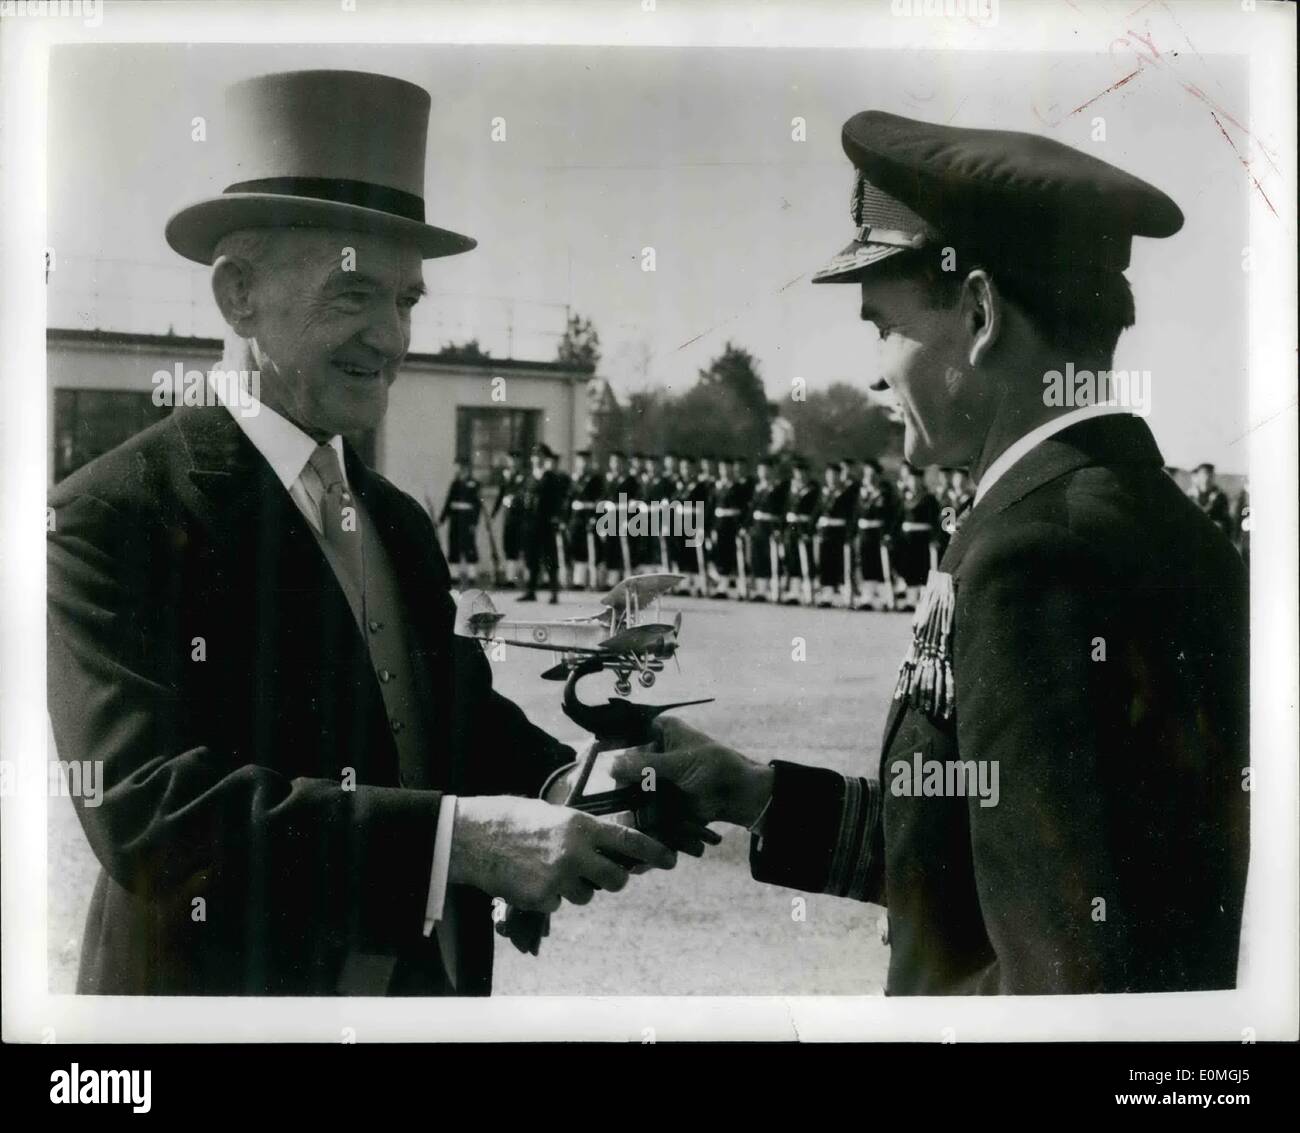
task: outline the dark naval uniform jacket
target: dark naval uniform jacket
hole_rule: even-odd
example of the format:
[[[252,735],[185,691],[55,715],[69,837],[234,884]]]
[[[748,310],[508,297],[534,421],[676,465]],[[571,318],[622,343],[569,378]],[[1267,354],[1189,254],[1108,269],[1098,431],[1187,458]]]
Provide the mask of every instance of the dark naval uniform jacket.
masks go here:
[[[353,612],[310,527],[273,471],[223,406],[180,409],[53,488],[54,529],[48,537],[48,707],[61,760],[103,760],[105,789],[100,807],[74,806],[101,867],[87,918],[77,990],[111,994],[333,994],[349,954],[394,958],[390,994],[447,992],[437,937],[422,933],[442,794],[536,793],[548,773],[572,755],[493,690],[489,666],[477,643],[454,636],[448,570],[426,511],[347,450],[346,476],[390,557],[407,620],[407,638],[423,676],[431,746],[416,789],[399,761],[376,674]],[[459,995],[488,994],[494,954],[489,896],[475,889],[451,885],[446,900],[454,909]]]
[[[956,708],[950,718],[898,697],[887,720],[876,780],[778,762],[773,797],[751,843],[751,869],[758,880],[885,904],[891,951],[888,994],[1149,992],[1234,987],[1248,853],[1247,586],[1244,568],[1227,539],[1162,471],[1162,459],[1146,424],[1131,416],[1104,416],[1072,425],[1034,447],[995,481],[964,519],[941,564],[956,592],[950,649]],[[961,761],[998,769],[998,791],[944,793]]]

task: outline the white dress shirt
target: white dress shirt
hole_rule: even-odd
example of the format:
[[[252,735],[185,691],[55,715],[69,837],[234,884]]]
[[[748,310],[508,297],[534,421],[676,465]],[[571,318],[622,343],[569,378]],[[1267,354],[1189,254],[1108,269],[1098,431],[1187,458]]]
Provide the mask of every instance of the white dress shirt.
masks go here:
[[[993,461],[978,482],[972,507],[976,506],[998,480],[1027,454],[1052,436],[1085,420],[1106,415],[1131,415],[1131,410],[1124,407],[1105,405],[1092,405],[1075,409],[1053,418],[1025,434],[1014,442]]]
[[[316,441],[287,419],[246,393],[250,402],[249,406],[229,411],[248,439],[270,466],[319,539],[323,532],[316,492],[320,490],[319,478],[308,462],[317,445]],[[457,799],[455,795],[443,794],[439,810],[430,882],[423,926],[424,935],[429,936],[442,917],[448,883],[451,846]],[[335,449],[346,488],[347,484],[342,438],[336,435],[328,443]],[[226,406],[219,382],[209,382],[215,396]],[[311,477],[311,490],[305,481]]]

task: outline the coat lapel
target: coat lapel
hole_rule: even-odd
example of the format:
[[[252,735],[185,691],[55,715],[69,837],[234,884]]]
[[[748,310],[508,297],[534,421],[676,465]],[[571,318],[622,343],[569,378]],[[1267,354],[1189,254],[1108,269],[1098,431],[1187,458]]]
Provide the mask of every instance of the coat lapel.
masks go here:
[[[299,686],[326,695],[339,683],[370,682],[359,702],[383,705],[380,687],[369,660],[368,648],[346,596],[309,525],[278,477],[224,407],[210,406],[176,411],[175,418],[187,457],[185,475],[176,477],[183,504],[200,521],[212,550],[206,564],[224,588],[242,596],[259,635],[274,654],[277,671],[291,670]],[[394,747],[391,761],[375,753],[375,766],[382,767],[397,759]]]
[[[273,470],[223,406],[176,410],[174,417],[188,457],[187,479],[194,490],[186,495],[185,502],[210,531],[215,545],[229,551],[233,557],[250,553],[261,559],[270,551],[277,559],[290,556],[295,560],[319,560],[319,567],[299,579],[299,586],[318,574],[334,578],[315,540],[313,532]],[[342,591],[333,583],[343,601]]]

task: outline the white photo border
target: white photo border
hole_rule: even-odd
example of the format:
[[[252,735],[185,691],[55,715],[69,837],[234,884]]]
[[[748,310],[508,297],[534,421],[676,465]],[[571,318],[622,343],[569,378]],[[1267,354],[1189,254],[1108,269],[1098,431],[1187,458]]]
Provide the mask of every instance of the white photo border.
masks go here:
[[[1251,626],[1252,846],[1242,984],[1233,992],[960,1000],[857,997],[498,997],[485,1000],[117,998],[49,994],[47,977],[45,797],[9,796],[0,801],[0,887],[3,897],[3,1039],[8,1042],[200,1042],[592,1039],[635,1042],[685,1040],[1264,1040],[1297,1038],[1300,798],[1297,570],[1295,11],[1288,3],[1221,1],[1149,6],[1142,19],[1168,21],[1170,33],[1250,60],[1250,131],[1278,154],[1277,163],[1244,168],[1260,185],[1250,196],[1250,429],[1240,443],[1248,445],[1252,503]],[[222,43],[513,44],[1092,52],[1113,51],[1133,26],[1135,3],[1000,1],[995,27],[958,16],[939,21],[896,18],[899,0],[870,3],[719,3],[640,0],[485,5],[358,3],[234,3],[103,3],[98,27],[76,18],[0,18],[0,144],[3,150],[0,358],[5,404],[0,423],[3,634],[0,638],[0,753],[26,773],[43,776],[46,757],[44,535],[46,484],[45,290],[43,276],[47,155],[45,107],[49,47],[61,43]]]

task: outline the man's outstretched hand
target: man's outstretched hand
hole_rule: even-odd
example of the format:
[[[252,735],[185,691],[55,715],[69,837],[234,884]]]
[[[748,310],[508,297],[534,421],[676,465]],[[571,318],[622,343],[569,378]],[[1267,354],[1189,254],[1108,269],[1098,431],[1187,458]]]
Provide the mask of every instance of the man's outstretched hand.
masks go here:
[[[545,913],[555,912],[563,899],[579,905],[588,903],[596,890],[619,891],[626,885],[633,867],[674,868],[676,854],[644,833],[540,800],[501,796],[477,796],[458,799],[452,838],[450,880],[454,883],[472,885],[521,909]]]
[[[648,787],[650,783],[662,780],[675,784],[687,798],[694,817],[701,823],[724,821],[749,828],[758,820],[771,795],[773,775],[771,768],[756,763],[672,717],[661,717],[654,722],[659,750],[631,749],[616,756],[610,766],[610,775],[621,785]],[[646,775],[646,769],[653,770],[653,779]]]

